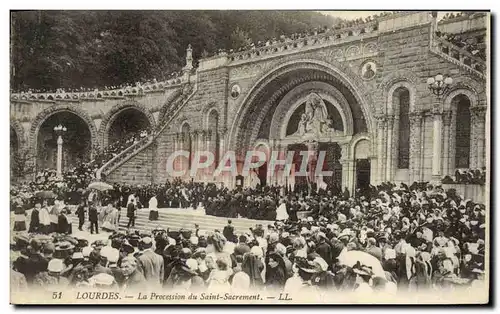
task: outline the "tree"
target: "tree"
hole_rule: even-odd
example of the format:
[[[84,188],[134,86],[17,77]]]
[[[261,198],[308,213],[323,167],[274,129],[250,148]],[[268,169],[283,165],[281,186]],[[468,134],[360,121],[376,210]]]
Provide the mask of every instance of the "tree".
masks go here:
[[[15,151],[11,153],[11,180],[14,181],[26,178],[26,177],[35,173],[35,168],[36,160],[34,155],[30,152],[21,152]]]
[[[271,38],[306,31],[314,28],[333,25],[336,20],[316,12],[306,11],[225,11],[12,11],[11,16],[11,87],[16,90],[39,89],[54,90],[58,88],[101,88],[150,79],[162,79],[171,72],[180,70],[185,64],[186,47],[191,43],[195,61],[204,55],[213,55],[219,49],[236,49],[252,42],[264,41]]]

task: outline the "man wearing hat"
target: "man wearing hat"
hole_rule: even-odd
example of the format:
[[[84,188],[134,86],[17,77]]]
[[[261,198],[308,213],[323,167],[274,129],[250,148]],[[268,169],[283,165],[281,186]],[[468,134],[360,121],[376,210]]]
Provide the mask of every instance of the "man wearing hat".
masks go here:
[[[138,262],[138,266],[144,275],[145,278],[149,285],[150,284],[159,287],[162,285],[164,276],[164,260],[162,256],[157,254],[152,250],[153,242],[152,237],[143,237],[139,243],[139,248],[143,253],[137,258]]]
[[[97,235],[99,233],[98,226],[98,212],[97,208],[95,204],[91,203],[89,207],[89,212],[90,230],[92,235],[94,232],[94,227]]]
[[[371,237],[369,238],[367,238],[367,245],[365,251],[369,254],[375,257],[380,261],[382,261],[383,253],[381,248],[377,247],[377,243],[375,239]]]
[[[317,244],[316,249],[316,253],[317,253],[326,261],[327,265],[332,265],[333,261],[333,253],[331,245],[327,242],[328,240],[326,236],[323,232],[318,232],[316,235]]]
[[[143,274],[138,270],[137,261],[134,257],[128,256],[122,260],[121,265],[121,270],[123,275],[122,288],[126,291],[131,290],[135,290],[139,291],[145,288],[147,285],[146,279],[145,279]]]

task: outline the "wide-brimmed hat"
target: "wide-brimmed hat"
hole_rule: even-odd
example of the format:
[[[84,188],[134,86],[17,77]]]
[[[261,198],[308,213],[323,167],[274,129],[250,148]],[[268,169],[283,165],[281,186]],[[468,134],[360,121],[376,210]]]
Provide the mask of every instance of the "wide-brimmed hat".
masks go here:
[[[360,264],[359,260],[353,267],[353,272],[360,275],[371,276],[373,275],[373,272],[372,267]]]
[[[88,280],[91,285],[106,286],[112,286],[115,282],[115,278],[111,275],[104,273],[100,273],[96,275],[95,275]]]
[[[48,264],[47,269],[50,272],[58,273],[62,272],[65,268],[65,266],[62,259],[51,259]]]
[[[308,261],[307,259],[303,258],[297,258],[296,262],[295,263],[298,268],[303,271],[309,273],[317,273],[322,271],[321,265],[319,263],[312,261]]]
[[[133,246],[126,240],[121,244],[120,251],[126,252],[127,254],[131,254],[135,251]]]
[[[348,229],[344,229],[337,237],[339,239],[346,237],[349,239],[350,239],[351,235],[350,231]]]
[[[97,240],[95,241],[91,244],[92,249],[93,248],[101,248],[105,246],[106,246],[106,242],[102,240]]]

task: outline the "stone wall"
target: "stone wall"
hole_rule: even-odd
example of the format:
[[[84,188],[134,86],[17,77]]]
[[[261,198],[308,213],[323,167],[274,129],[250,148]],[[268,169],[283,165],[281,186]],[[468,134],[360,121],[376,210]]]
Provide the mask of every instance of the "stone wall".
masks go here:
[[[114,182],[130,184],[147,184],[152,182],[154,163],[153,159],[156,148],[154,144],[141,151],[109,174],[106,179],[107,182],[114,183]]]

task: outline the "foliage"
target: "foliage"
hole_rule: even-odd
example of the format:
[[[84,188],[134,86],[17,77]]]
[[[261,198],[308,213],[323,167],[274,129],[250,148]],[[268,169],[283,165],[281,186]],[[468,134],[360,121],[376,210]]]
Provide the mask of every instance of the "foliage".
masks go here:
[[[33,154],[28,152],[23,152],[13,151],[10,158],[11,164],[11,171],[12,179],[23,178],[29,175],[34,174],[35,170],[35,159]]]
[[[184,64],[185,50],[189,43],[193,46],[193,55],[195,59],[212,54],[219,49],[237,48],[251,40],[255,42],[290,34],[310,30],[316,27],[332,26],[337,20],[316,12],[304,11],[18,11],[11,13],[11,85],[13,90],[41,89],[54,90],[58,88],[103,87],[135,82],[152,78],[163,79],[163,75],[180,70]]]

